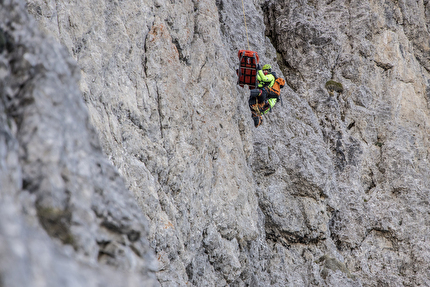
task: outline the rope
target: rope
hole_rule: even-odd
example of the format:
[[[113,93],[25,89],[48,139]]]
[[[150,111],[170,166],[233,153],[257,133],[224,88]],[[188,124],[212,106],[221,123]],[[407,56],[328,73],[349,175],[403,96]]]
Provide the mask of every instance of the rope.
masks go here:
[[[244,5],[244,1],[242,0],[242,6],[243,10],[244,20],[246,31],[247,42],[248,46],[248,50],[250,50],[249,44],[248,33],[246,21],[245,12]]]

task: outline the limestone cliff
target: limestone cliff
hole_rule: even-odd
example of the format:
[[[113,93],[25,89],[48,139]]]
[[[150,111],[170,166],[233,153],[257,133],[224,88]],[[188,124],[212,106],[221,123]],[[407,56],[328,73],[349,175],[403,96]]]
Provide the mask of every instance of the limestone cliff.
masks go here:
[[[0,286],[374,286],[425,286],[430,279],[428,238],[430,233],[429,194],[430,66],[429,1],[342,1],[244,0],[248,36],[245,31],[241,1],[206,0],[74,1],[54,0],[2,0],[0,16]],[[283,105],[278,104],[258,129],[254,128],[247,105],[248,89],[236,86],[237,50],[248,48],[259,52],[261,63],[268,63],[289,83],[282,91]]]

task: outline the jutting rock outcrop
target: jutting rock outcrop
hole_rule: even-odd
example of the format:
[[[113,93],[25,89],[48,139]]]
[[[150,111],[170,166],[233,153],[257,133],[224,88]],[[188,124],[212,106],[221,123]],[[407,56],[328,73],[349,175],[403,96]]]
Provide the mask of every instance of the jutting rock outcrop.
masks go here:
[[[430,280],[428,240],[429,231],[429,114],[430,100],[429,5],[427,1],[248,1],[240,2],[216,0],[184,1],[143,0],[139,1],[76,1],[2,1],[0,13],[0,81],[1,85],[0,182],[0,284],[7,286],[84,286],[183,286],[423,286]],[[283,104],[278,103],[257,130],[253,127],[247,102],[249,89],[236,86],[237,50],[246,48],[259,52],[261,63],[268,63],[289,83],[282,91]],[[245,11],[248,34],[243,23]]]

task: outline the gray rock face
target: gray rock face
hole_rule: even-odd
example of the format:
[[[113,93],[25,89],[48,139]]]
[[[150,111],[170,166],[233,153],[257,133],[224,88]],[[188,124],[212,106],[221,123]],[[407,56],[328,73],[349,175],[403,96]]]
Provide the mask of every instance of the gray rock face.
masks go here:
[[[430,279],[427,240],[429,232],[429,109],[430,105],[429,8],[427,1],[244,1],[248,35],[245,31],[241,1],[53,1],[27,0],[26,7],[46,36],[39,34],[20,1],[2,1],[0,40],[1,126],[0,143],[0,281],[6,286],[58,285],[81,286],[83,281],[92,286],[310,286],[425,286]],[[247,106],[248,90],[236,86],[237,50],[247,48],[258,51],[262,63],[269,63],[289,84],[282,90],[283,105],[279,104],[265,117],[263,125],[255,130]]]
[[[324,220],[329,229],[329,236],[350,272],[366,286],[414,286],[427,284],[429,274],[426,265],[429,259],[424,237],[428,237],[428,222],[429,160],[428,134],[429,130],[429,110],[427,93],[429,81],[429,43],[427,3],[413,1],[383,2],[352,1],[348,3],[334,1],[324,4],[315,2],[303,5],[298,1],[282,1],[275,3],[267,2],[267,31],[281,57],[279,63],[291,86],[310,106],[319,123],[318,138],[322,145],[315,157],[328,156],[323,169],[316,160],[303,159],[312,163],[313,168],[318,174],[316,182],[324,178],[335,182],[326,186],[330,192],[325,203],[329,212],[328,220]],[[330,79],[342,84],[342,92],[328,91],[325,85]],[[306,146],[310,144],[307,137],[302,138]]]
[[[0,34],[1,140],[0,164],[1,168],[0,187],[0,286],[134,286],[139,282],[149,286],[158,286],[153,271],[156,267],[155,257],[147,242],[148,223],[118,173],[102,154],[96,134],[89,122],[88,113],[78,88],[79,70],[64,48],[34,29],[36,25],[33,19],[29,17],[22,2],[16,1],[2,1]],[[129,270],[135,271],[131,276]]]

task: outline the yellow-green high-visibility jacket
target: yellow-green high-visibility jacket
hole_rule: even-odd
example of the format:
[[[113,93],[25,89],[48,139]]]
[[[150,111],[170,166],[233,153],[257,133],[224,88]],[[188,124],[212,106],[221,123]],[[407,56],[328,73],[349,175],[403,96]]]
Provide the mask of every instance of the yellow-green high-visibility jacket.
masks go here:
[[[257,75],[257,79],[259,83],[258,82],[258,87],[261,88],[266,86],[270,88],[274,85],[275,81],[275,77],[271,74],[269,73],[266,75],[265,76],[262,70],[258,70]]]
[[[277,103],[277,99],[275,98],[271,98],[267,100],[269,101],[268,102],[270,106],[271,107],[262,113],[265,114],[269,112],[275,105]]]

